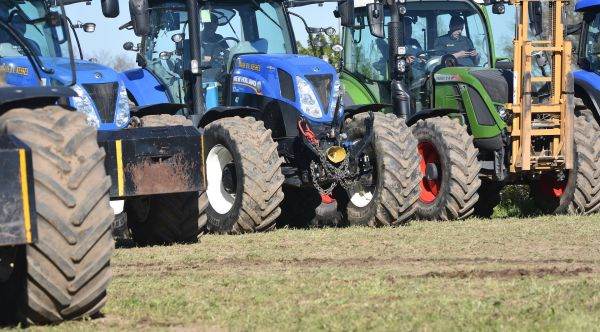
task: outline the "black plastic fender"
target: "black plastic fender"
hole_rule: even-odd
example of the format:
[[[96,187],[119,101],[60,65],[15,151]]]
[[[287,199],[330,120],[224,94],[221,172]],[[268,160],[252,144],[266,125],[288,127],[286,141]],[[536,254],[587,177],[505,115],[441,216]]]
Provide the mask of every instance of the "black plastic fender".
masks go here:
[[[367,112],[371,111],[374,112],[378,112],[386,108],[391,107],[391,105],[387,104],[364,104],[362,105],[353,105],[344,107],[344,118],[347,119],[351,118],[358,114]]]
[[[455,113],[458,111],[456,109],[426,109],[419,112],[418,112],[409,118],[406,122],[407,126],[411,126],[418,122],[420,120],[424,120],[429,118],[440,117]]]
[[[202,128],[211,123],[219,119],[237,116],[244,117],[251,116],[256,118],[260,120],[261,116],[261,110],[257,108],[242,106],[219,106],[212,109],[204,114],[201,118],[199,122],[199,127]]]
[[[600,91],[595,89],[592,85],[584,80],[576,78],[574,80],[574,87],[575,97],[582,99],[586,106],[590,107],[590,110],[593,114],[596,120],[600,125]]]
[[[76,93],[73,89],[66,87],[15,87],[10,86],[6,87],[0,87],[0,115],[9,110],[14,108],[21,107],[36,108],[56,104],[62,98],[76,97]]]

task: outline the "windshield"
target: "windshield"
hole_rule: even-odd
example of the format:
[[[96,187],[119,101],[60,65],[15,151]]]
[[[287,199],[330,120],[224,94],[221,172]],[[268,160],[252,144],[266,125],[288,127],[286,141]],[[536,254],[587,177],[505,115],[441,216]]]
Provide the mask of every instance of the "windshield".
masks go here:
[[[585,59],[588,61],[591,69],[596,72],[600,72],[600,45],[599,41],[600,35],[600,15],[597,14],[589,23],[585,32],[586,36],[585,41],[582,45]]]
[[[459,66],[474,67],[489,67],[491,56],[487,30],[479,10],[471,4],[466,2],[408,2],[405,23],[407,55],[419,57],[422,61],[414,61],[411,72],[413,76],[410,80],[415,80],[421,78],[435,68],[435,61],[440,59],[442,55],[453,54],[457,59]],[[359,77],[374,81],[389,81],[389,49],[387,40],[374,37],[370,32],[368,25],[366,8],[357,8],[356,24],[363,27],[359,29],[345,29],[345,43],[347,50],[344,61],[347,70]],[[385,18],[385,33],[390,19],[389,13],[386,9]]]
[[[201,57],[203,67],[207,68],[203,73],[203,82],[218,90],[220,95],[225,74],[230,70],[232,61],[238,54],[259,53],[275,54],[284,53],[291,54],[294,50],[290,31],[285,11],[280,2],[251,1],[207,1],[200,7]],[[150,33],[144,40],[144,52],[148,67],[167,87],[174,102],[185,103],[188,89],[184,85],[183,75],[190,62],[189,26],[187,9],[184,1],[171,1],[152,7],[150,11]]]
[[[0,20],[13,28],[14,32],[18,33],[29,47],[37,56],[50,57],[68,57],[68,44],[61,25],[55,26],[50,25],[46,19],[47,14],[51,11],[42,0],[34,1],[16,1],[9,0],[5,1],[0,1]],[[8,31],[2,31],[0,34],[0,57],[16,57],[25,56],[26,54],[22,47]]]

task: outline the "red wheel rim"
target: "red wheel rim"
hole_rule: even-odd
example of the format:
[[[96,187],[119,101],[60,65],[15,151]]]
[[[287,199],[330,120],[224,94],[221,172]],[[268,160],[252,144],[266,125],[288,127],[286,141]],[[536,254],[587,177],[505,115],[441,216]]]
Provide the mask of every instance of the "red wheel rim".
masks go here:
[[[565,191],[567,184],[567,179],[560,182],[555,174],[544,173],[540,178],[539,185],[540,187],[540,191],[544,196],[556,198],[560,198]]]
[[[418,143],[418,152],[420,156],[420,169],[422,176],[420,184],[420,200],[425,203],[429,204],[435,201],[440,191],[442,176],[440,164],[440,158],[436,148],[432,143],[426,141]],[[427,164],[436,164],[438,171],[437,179],[429,180],[426,177],[426,172]]]

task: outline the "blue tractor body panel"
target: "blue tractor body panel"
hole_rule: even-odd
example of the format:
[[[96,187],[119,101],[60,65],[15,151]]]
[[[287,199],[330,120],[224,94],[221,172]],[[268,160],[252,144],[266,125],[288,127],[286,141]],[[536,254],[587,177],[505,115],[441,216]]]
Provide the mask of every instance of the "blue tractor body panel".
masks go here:
[[[575,7],[575,11],[581,12],[582,11],[589,11],[596,10],[600,9],[600,0],[581,0],[576,3]],[[598,7],[599,8],[594,8],[594,7]]]
[[[338,78],[335,68],[328,63],[320,59],[308,56],[289,54],[248,54],[239,56],[234,64],[232,79],[232,92],[263,96],[290,105],[304,117],[312,123],[327,124],[332,122],[335,105],[334,94],[334,86]],[[304,79],[312,88],[323,114],[320,118],[314,117],[301,111],[302,107],[300,100],[301,96],[298,90],[298,78]],[[291,86],[285,86],[284,82],[285,78],[279,76],[289,75]],[[322,86],[316,86],[310,78],[326,83]],[[293,88],[293,94],[285,90]],[[287,98],[293,95],[295,98]]]
[[[98,64],[86,61],[79,60],[75,61],[77,74],[77,84],[81,86],[100,84],[115,84],[113,93],[115,93],[114,103],[111,108],[107,106],[113,113],[119,106],[119,101],[118,90],[123,84],[119,79],[118,73],[108,67]],[[6,57],[0,59],[0,66],[7,68],[6,81],[8,85],[26,87],[39,86],[38,78],[31,63],[27,57]],[[44,66],[53,70],[51,74],[40,72],[43,86],[59,86],[70,85],[72,80],[70,59],[64,58],[57,58],[41,57]],[[98,105],[94,102],[92,105],[97,116],[100,120],[100,125],[99,130],[118,130],[125,126],[116,125],[114,114],[108,117],[100,112]],[[69,103],[74,106],[72,99]],[[92,101],[96,101],[91,97]]]
[[[126,71],[119,74],[120,79],[123,81],[128,91],[135,100],[136,104],[140,107],[167,103],[171,102],[168,94],[165,88],[152,73],[145,69],[138,68],[136,69]]]

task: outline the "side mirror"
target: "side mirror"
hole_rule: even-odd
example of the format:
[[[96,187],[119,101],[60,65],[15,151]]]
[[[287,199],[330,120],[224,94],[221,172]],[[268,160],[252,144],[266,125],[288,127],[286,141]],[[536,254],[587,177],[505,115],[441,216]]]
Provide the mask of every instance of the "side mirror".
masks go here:
[[[382,3],[372,3],[367,5],[368,22],[370,29],[372,35],[378,38],[385,38],[384,27],[385,29],[384,22],[384,7]]]
[[[162,60],[168,60],[172,57],[173,53],[168,51],[163,51],[159,53],[159,58]]]
[[[336,29],[332,27],[327,27],[329,28],[324,29],[324,33],[328,36],[330,36],[330,37],[335,35],[336,33]]]
[[[543,31],[542,22],[543,18],[541,1],[533,1],[528,4],[530,27],[535,36],[540,35]]]
[[[103,15],[108,18],[116,18],[120,13],[119,5],[119,1],[117,0],[101,0],[101,4]]]
[[[94,23],[88,22],[90,23],[86,23],[82,24],[82,26],[83,30],[87,33],[91,33],[95,32],[96,26],[96,24]]]
[[[354,4],[354,0],[338,0],[338,8],[337,12],[341,22],[341,25],[345,27],[350,27],[354,26],[355,17]]]
[[[139,47],[136,47],[133,42],[125,42],[123,45],[123,49],[127,51],[135,51],[135,52],[139,51]]]
[[[146,36],[149,32],[149,20],[150,22],[148,0],[129,0],[129,8],[134,32],[136,36],[141,37]]]

